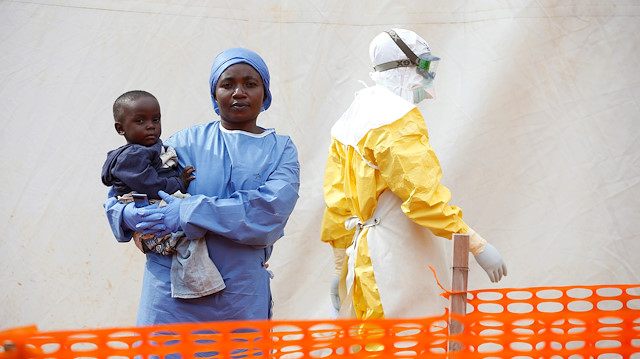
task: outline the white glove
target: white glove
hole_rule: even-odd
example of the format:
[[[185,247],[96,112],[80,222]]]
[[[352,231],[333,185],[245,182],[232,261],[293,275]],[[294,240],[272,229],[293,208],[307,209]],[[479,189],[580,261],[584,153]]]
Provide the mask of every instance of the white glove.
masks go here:
[[[330,290],[330,295],[333,307],[334,307],[336,311],[339,311],[341,307],[341,302],[339,294],[339,290],[340,276],[338,276],[334,275],[332,279]]]
[[[341,307],[341,300],[339,294],[339,285],[341,277],[342,268],[347,257],[346,253],[346,249],[336,248],[332,247],[334,256],[334,273],[331,284],[330,289],[330,297],[334,308],[339,311]]]
[[[502,277],[507,275],[507,268],[502,257],[495,247],[488,243],[486,243],[485,247],[479,254],[475,255],[475,259],[478,264],[483,268],[489,277],[491,281],[495,283],[501,280]]]

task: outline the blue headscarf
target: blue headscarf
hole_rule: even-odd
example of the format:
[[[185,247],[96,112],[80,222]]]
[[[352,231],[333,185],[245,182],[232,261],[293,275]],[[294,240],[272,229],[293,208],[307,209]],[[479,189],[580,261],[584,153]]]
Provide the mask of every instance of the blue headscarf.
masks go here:
[[[229,67],[238,63],[246,63],[253,67],[261,76],[267,98],[263,101],[262,112],[270,107],[272,97],[269,88],[270,75],[266,64],[260,56],[254,52],[250,50],[242,48],[230,48],[217,55],[213,63],[209,80],[211,92],[211,97],[215,112],[219,115],[219,108],[213,96],[218,81],[222,73]]]

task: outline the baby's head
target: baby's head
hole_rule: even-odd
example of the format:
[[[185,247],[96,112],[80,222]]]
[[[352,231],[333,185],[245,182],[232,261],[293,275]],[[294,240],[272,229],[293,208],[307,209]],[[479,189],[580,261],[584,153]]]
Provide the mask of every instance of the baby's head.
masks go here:
[[[137,144],[149,147],[155,144],[161,136],[161,113],[159,104],[156,98],[151,94],[145,91],[137,90],[124,93],[115,100],[113,107],[113,114],[115,122],[115,129],[119,134],[124,136],[128,143],[133,144]]]

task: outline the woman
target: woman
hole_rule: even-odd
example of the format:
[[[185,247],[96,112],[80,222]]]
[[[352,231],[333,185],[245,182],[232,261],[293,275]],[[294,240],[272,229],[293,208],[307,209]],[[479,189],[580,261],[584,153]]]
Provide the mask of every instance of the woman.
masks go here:
[[[220,53],[215,59],[211,70],[210,85],[214,109],[220,116],[220,120],[182,130],[166,140],[165,144],[176,149],[181,167],[192,166],[197,170],[188,190],[190,197],[180,200],[160,191],[159,195],[169,203],[166,207],[137,208],[130,204],[125,206],[110,197],[104,204],[111,227],[118,241],[129,242],[133,230],[160,235],[182,229],[189,239],[205,237],[210,257],[222,275],[226,288],[217,293],[194,299],[171,298],[170,277],[171,257],[152,253],[147,254],[137,325],[203,321],[238,320],[255,320],[271,318],[270,272],[265,268],[274,244],[283,234],[283,230],[298,198],[299,180],[299,166],[296,147],[288,136],[276,135],[275,129],[265,129],[256,125],[259,113],[269,108],[272,99],[269,89],[269,71],[261,57],[252,51],[241,48],[231,48]]]

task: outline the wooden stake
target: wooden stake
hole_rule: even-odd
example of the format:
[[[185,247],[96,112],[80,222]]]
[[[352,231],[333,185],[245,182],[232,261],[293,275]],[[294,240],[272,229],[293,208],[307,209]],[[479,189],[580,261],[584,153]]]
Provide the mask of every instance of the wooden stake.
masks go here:
[[[453,240],[454,244],[453,255],[452,290],[454,293],[450,297],[449,335],[462,333],[464,329],[462,323],[452,318],[451,313],[462,316],[466,315],[468,273],[469,269],[468,265],[469,259],[469,234],[453,234]],[[462,349],[462,343],[455,341],[449,341],[449,352],[455,352]],[[457,294],[454,292],[463,292]]]

